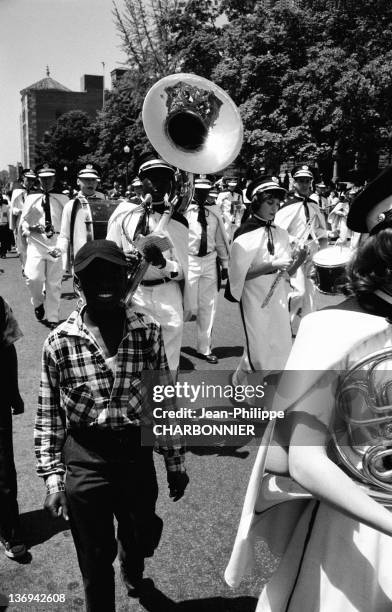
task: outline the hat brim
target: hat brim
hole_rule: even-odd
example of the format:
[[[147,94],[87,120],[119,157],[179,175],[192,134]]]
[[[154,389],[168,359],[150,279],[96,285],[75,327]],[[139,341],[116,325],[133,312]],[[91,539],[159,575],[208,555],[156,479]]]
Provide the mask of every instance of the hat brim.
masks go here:
[[[347,225],[350,230],[362,233],[368,233],[369,229],[366,221],[369,214],[376,205],[392,195],[392,165],[384,170],[372,181],[353,199],[347,218]]]
[[[81,179],[86,178],[90,178],[94,179],[99,180],[99,176],[96,174],[89,172],[87,173],[82,173],[78,174],[78,178]]]
[[[117,254],[101,253],[93,253],[80,262],[75,261],[74,268],[75,274],[83,270],[89,266],[95,259],[99,259],[103,260],[108,261],[117,265],[125,267],[128,265],[125,259],[120,258]]]
[[[301,170],[303,171],[299,171],[294,174],[293,177],[294,180],[298,178],[309,178],[313,179],[314,178],[313,174],[309,171],[307,171]]]
[[[251,184],[248,187],[245,194],[247,199],[251,201],[254,196],[258,193],[277,192],[280,196],[284,197],[287,193],[285,189],[276,184],[273,186],[264,187],[264,190],[261,185],[259,190],[257,187]]]
[[[43,172],[39,172],[37,176],[39,177],[37,178],[42,178],[53,177],[55,176],[55,172],[52,172],[47,171]]]

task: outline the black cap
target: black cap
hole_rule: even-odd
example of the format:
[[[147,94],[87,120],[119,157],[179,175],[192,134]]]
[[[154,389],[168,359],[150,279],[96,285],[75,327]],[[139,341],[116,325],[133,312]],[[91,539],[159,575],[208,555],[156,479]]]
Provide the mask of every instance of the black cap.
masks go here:
[[[277,178],[269,175],[263,175],[253,180],[248,186],[246,190],[246,197],[250,202],[255,194],[264,192],[268,191],[272,191],[277,192],[278,197],[279,197],[283,200],[287,192],[284,188],[280,187],[279,183]]]
[[[376,233],[385,226],[386,217],[390,216],[385,214],[392,208],[392,165],[384,170],[355,197],[350,208],[347,219],[347,224],[350,230],[362,233]],[[370,214],[374,210],[373,218],[367,219]],[[377,206],[382,203],[380,207]]]
[[[102,259],[121,266],[127,266],[125,255],[115,242],[109,240],[101,239],[97,240],[89,241],[82,246],[76,255],[74,263],[74,271],[77,273],[83,270],[95,259]]]
[[[41,164],[36,167],[35,171],[38,177],[38,178],[42,178],[51,177],[56,175],[56,171],[55,168],[51,167],[49,163],[46,162]]]
[[[299,164],[294,167],[293,168],[291,172],[292,177],[294,180],[301,177],[304,177],[313,179],[314,177],[314,173],[309,164],[303,163],[304,164]]]

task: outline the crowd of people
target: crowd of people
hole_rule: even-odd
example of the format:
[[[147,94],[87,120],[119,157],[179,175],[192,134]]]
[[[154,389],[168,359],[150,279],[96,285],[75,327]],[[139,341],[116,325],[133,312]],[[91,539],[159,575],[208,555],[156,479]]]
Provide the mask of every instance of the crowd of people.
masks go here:
[[[390,346],[391,260],[392,168],[364,187],[344,182],[329,190],[323,181],[316,184],[314,170],[306,163],[297,165],[281,180],[264,172],[244,185],[237,179],[211,181],[205,175],[195,178],[194,189],[171,205],[176,191],[176,169],[152,152],[142,158],[138,173],[124,197],[118,182],[106,196],[99,190],[100,170],[93,162],[81,166],[76,193],[55,193],[56,170],[48,163],[24,172],[23,187],[14,190],[1,206],[1,257],[13,248],[18,251],[35,318],[51,329],[44,346],[35,438],[38,472],[47,486],[45,506],[53,516],[63,515],[69,521],[83,579],[87,610],[114,610],[114,560],[117,550],[112,517],[118,520],[117,540],[123,580],[130,595],[139,595],[143,582],[144,560],[158,546],[162,524],[155,512],[157,486],[151,449],[141,446],[140,427],[151,420],[140,373],[148,369],[159,372],[164,385],[177,378],[184,322],[196,321],[198,356],[209,364],[218,364],[211,342],[221,280],[226,281],[225,298],[239,304],[239,324],[243,325],[245,340],[243,354],[231,381],[234,387],[246,385],[248,374],[259,373],[262,382],[283,369],[317,371],[296,394],[295,386],[285,410],[291,420],[291,434],[272,448],[264,439],[260,451],[265,460],[256,462],[250,488],[279,477],[281,501],[289,499],[295,482],[301,502],[289,522],[282,563],[260,598],[257,611],[386,610],[383,601],[392,602],[391,581],[386,578],[383,564],[391,551],[391,514],[340,467],[339,457],[325,454],[336,422],[335,396],[338,374],[328,377],[328,384],[319,384],[321,373],[343,369],[377,349]],[[1,350],[9,356],[8,388],[0,426],[0,535],[7,557],[19,558],[27,552],[19,528],[10,413],[24,410],[17,383],[17,361],[14,343],[21,333],[6,300],[0,304]],[[352,297],[337,309],[315,314],[315,292],[324,289],[315,264],[318,255],[325,251],[328,273],[335,270],[332,248],[348,254],[337,278],[329,278],[326,293],[340,294],[343,281]],[[256,534],[263,512],[258,510],[261,497],[248,490],[244,520],[248,526],[245,538],[241,523],[226,577],[234,585],[248,563],[241,547]],[[165,459],[170,495],[176,501],[183,496],[188,482],[183,439],[166,435],[159,447]],[[360,520],[367,576],[353,575],[358,588],[355,602],[344,573],[354,556],[352,546],[345,555],[342,533],[353,533]],[[64,323],[59,320],[61,285],[64,277],[73,277],[78,306]],[[392,486],[385,474],[371,481],[374,487]],[[329,589],[330,577],[339,560],[340,580]],[[390,473],[378,455],[375,471]],[[329,555],[325,551],[327,539],[334,534]],[[313,572],[321,571],[324,582],[317,580]],[[294,552],[294,540],[303,547]],[[272,459],[265,469],[267,453]]]

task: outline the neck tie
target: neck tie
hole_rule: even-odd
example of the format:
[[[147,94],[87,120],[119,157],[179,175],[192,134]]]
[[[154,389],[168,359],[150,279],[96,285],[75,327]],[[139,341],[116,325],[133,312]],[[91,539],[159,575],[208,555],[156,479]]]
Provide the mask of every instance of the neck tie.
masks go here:
[[[309,208],[308,203],[308,199],[306,196],[303,200],[304,210],[305,210],[306,222],[308,222],[310,218]]]
[[[49,192],[48,192],[44,194],[42,203],[45,215],[45,231],[48,236],[49,236],[49,234],[53,235],[53,229],[51,216],[50,203],[50,196]]]
[[[257,221],[259,226],[264,227],[266,228],[267,236],[267,246],[268,252],[273,256],[275,252],[274,245],[272,228],[272,221],[266,221],[256,215],[252,215]]]
[[[140,235],[146,236],[150,233],[149,230],[149,207],[145,206],[144,210],[140,217],[134,232],[134,239],[135,239]]]
[[[197,219],[201,226],[202,230],[198,255],[201,257],[207,254],[207,221],[204,206],[202,203],[197,206],[199,207],[198,214],[198,219]]]

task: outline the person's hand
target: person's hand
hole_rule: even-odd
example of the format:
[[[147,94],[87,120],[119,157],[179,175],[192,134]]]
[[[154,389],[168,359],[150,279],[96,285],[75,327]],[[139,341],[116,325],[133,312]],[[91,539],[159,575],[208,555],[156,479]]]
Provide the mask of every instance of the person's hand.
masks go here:
[[[26,228],[22,230],[22,235],[25,237],[29,237],[31,234],[30,230]]]
[[[20,395],[19,394],[11,401],[12,413],[14,415],[18,415],[24,413],[24,402]]]
[[[292,258],[288,256],[285,256],[281,257],[275,257],[272,262],[272,265],[273,269],[278,270],[285,270],[289,267],[290,267],[293,262]]]
[[[226,268],[222,268],[221,273],[221,279],[223,280],[227,280],[228,276],[228,269]]]
[[[63,516],[66,521],[69,521],[68,507],[65,493],[63,491],[47,495],[44,504],[44,508],[49,511],[52,517],[57,518]]]
[[[168,482],[169,490],[169,497],[172,498],[175,502],[182,498],[184,494],[186,488],[189,482],[189,478],[186,472],[168,472],[167,478]]]
[[[53,257],[54,259],[58,259],[61,255],[61,249],[60,249],[56,247],[49,251],[49,255]]]
[[[144,258],[145,256],[146,261],[154,266],[160,267],[164,267],[166,264],[166,260],[161,251],[159,247],[153,244],[149,245],[146,245],[143,250]]]

